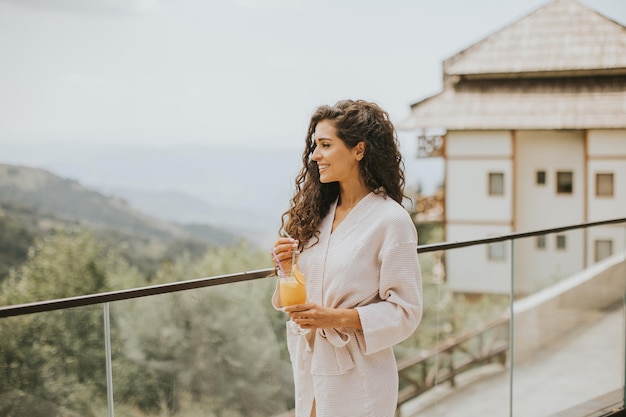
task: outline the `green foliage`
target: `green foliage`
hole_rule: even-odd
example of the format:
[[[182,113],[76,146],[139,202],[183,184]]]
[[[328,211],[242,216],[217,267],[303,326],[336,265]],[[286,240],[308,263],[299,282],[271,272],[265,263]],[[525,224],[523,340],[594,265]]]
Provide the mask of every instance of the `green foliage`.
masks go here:
[[[418,232],[419,242],[420,245],[444,242],[444,230],[443,223],[439,222],[427,222],[425,223],[416,223],[416,227]]]
[[[28,251],[35,238],[35,233],[30,230],[23,224],[12,217],[6,215],[2,215],[2,210],[0,207],[0,282],[8,275],[10,268],[14,267],[26,260]]]
[[[79,229],[74,232],[60,231],[37,239],[29,251],[27,261],[20,267],[11,271],[0,293],[0,305],[8,305],[97,293],[115,288],[130,288],[137,285],[142,285],[144,281],[136,271],[120,258],[118,254],[97,241],[93,233],[85,229]]]
[[[111,304],[114,397],[122,415],[135,417],[152,415],[185,416],[264,416],[282,413],[293,403],[290,366],[284,359],[284,315],[272,309],[269,301],[275,281],[268,279],[212,287],[159,296],[116,302]],[[103,315],[102,305],[0,319],[0,392],[18,389],[37,397],[79,412],[86,417],[101,415],[106,403]],[[24,264],[13,270],[0,289],[0,303],[4,305],[106,291],[110,289],[145,285],[145,279],[114,250],[100,242],[91,232],[79,230],[73,233],[57,233],[37,239]],[[153,281],[162,283],[237,272],[270,266],[269,257],[243,244],[229,248],[211,248],[199,260],[187,252],[165,263],[154,273]]]
[[[0,393],[12,389],[19,389],[60,405],[79,411],[86,416],[93,415],[91,409],[106,392],[103,350],[103,325],[102,306],[92,306],[21,316],[0,320],[0,365],[3,377],[0,381]],[[126,285],[133,286],[141,282],[139,276],[113,253],[97,242],[92,233],[83,229],[73,233],[58,233],[37,239],[29,252],[27,262],[11,271],[9,278],[2,283],[0,294],[0,306],[107,291],[113,286],[119,286],[121,280],[127,280]]]
[[[154,271],[155,259],[172,255],[168,250],[180,251],[182,245],[197,253],[203,252],[208,244],[224,245],[233,243],[235,238],[233,234],[208,225],[188,225],[184,226],[156,219],[138,211],[119,198],[108,196],[83,186],[76,181],[60,177],[41,169],[4,164],[0,164],[0,218],[5,210],[11,218],[20,220],[20,228],[28,230],[38,235],[46,233],[51,229],[81,226],[94,230],[98,236],[112,243],[125,242],[128,246],[134,264]]]
[[[207,248],[202,257],[196,260],[189,251],[183,251],[175,258],[166,259],[162,266],[154,275],[153,282],[158,283],[171,282],[204,277],[208,277],[259,269],[268,268],[272,265],[268,255],[257,250],[244,241],[235,246],[214,246]]]
[[[291,371],[286,350],[284,332],[285,315],[271,308],[270,299],[277,281],[271,278],[111,303],[114,396],[117,414],[123,417],[170,416],[208,416],[231,417],[276,415],[293,405]],[[115,234],[103,239],[101,234],[79,228],[37,236],[22,264],[14,267],[0,287],[0,306],[185,280],[269,268],[271,264],[268,254],[243,243],[228,247],[207,247],[184,241],[169,245],[153,240],[126,240]],[[103,313],[101,305],[0,320],[0,393],[17,389],[78,412],[85,417],[100,415],[106,406]],[[400,356],[431,347],[437,342],[479,323],[484,317],[498,314],[504,301],[484,297],[476,299],[455,295],[443,284],[440,253],[420,254],[424,283],[424,319],[414,336],[397,348]],[[149,276],[132,264],[138,259],[146,259]],[[433,226],[419,237],[436,236],[439,231]],[[5,229],[18,233],[19,227],[10,225]]]

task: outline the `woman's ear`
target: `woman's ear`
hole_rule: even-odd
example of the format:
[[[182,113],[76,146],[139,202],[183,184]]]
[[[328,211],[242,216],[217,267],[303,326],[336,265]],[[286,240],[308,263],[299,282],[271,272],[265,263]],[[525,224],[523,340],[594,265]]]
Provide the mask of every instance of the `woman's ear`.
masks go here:
[[[366,145],[364,141],[359,141],[355,147],[356,152],[355,153],[355,157],[357,161],[360,161],[364,156],[365,149]]]

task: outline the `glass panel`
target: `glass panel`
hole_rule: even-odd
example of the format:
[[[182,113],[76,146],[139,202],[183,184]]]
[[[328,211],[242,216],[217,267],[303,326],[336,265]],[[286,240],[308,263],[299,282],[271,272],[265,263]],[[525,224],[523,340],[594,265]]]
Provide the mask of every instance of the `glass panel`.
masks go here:
[[[510,248],[505,249],[506,261],[489,261],[487,245],[420,254],[424,288],[424,317],[413,337],[396,347],[400,376],[400,399],[404,401],[400,409],[402,417],[419,416],[462,416],[508,415],[510,397],[508,363],[510,291]]]
[[[0,415],[21,415],[108,416],[107,400],[103,311],[101,305],[84,307],[0,319]]]
[[[563,236],[567,244],[560,249],[554,243],[539,251],[535,236],[514,241],[514,267],[515,297],[513,330],[514,338],[512,415],[543,417],[561,413],[565,415],[586,415],[582,411],[598,411],[599,404],[614,405],[619,397],[623,403],[624,371],[624,296],[626,289],[626,270],[624,258],[625,225],[576,230],[546,235],[547,242],[558,242],[558,236]],[[599,262],[595,262],[594,243],[599,236],[612,236],[614,254]]]
[[[286,315],[272,308],[270,301],[275,284],[274,277],[262,280],[224,285],[132,300],[111,303],[111,320],[114,399],[116,416],[174,415],[179,416],[275,416],[293,408],[293,379],[285,343],[285,329]]]
[[[505,244],[502,260],[489,260],[489,244],[420,254],[424,287],[424,318],[413,336],[396,347],[400,379],[401,416],[439,416],[530,415],[535,416],[574,415],[618,408],[624,406],[626,370],[626,224],[562,232],[568,242],[564,249],[556,250],[556,234],[544,235],[548,245],[538,249],[536,236]],[[272,278],[111,303],[111,335],[115,413],[116,417],[179,416],[286,416],[293,407],[293,381],[285,340],[286,315],[271,308],[270,299],[276,280]],[[96,306],[0,319],[0,415],[19,408],[31,416],[59,410],[65,415],[108,416],[103,307]],[[612,241],[612,254],[597,261],[597,241]],[[508,321],[513,298],[514,322]]]

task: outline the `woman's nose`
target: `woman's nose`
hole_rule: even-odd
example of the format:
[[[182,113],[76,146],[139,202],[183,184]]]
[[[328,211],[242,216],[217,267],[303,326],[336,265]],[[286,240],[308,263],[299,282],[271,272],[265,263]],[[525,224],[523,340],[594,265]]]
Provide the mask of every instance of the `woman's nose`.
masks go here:
[[[318,151],[319,147],[316,146],[312,154],[311,159],[315,161],[317,161],[319,159],[319,155]]]

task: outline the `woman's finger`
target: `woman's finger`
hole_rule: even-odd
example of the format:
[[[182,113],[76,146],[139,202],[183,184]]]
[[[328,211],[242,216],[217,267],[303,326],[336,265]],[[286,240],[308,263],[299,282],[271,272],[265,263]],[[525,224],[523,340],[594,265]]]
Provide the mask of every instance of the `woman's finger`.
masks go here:
[[[291,245],[295,240],[290,238],[282,237],[275,242],[274,247],[276,248],[283,245]]]

